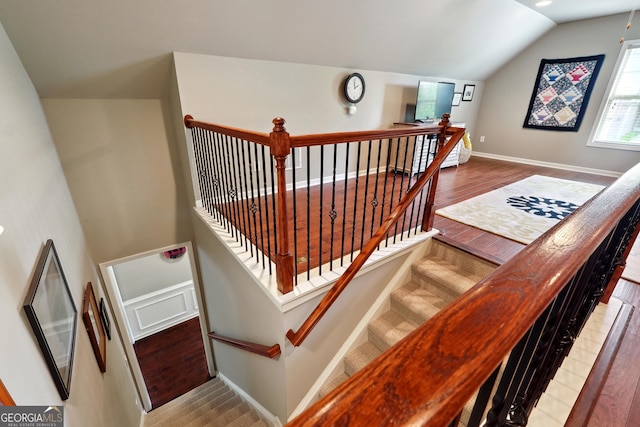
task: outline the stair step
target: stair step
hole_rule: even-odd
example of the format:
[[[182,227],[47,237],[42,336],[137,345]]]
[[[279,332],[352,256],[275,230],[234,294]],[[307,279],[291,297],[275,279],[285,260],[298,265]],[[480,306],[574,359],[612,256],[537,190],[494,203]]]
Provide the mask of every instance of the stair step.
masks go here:
[[[463,268],[443,260],[427,258],[424,258],[412,265],[412,280],[429,290],[439,297],[450,303],[472,287],[484,277],[467,271]]]
[[[391,295],[391,308],[398,312],[408,320],[418,325],[423,323],[430,318],[447,305],[446,301],[415,282],[408,282],[399,288],[393,291]]]
[[[368,341],[349,351],[345,357],[344,363],[346,376],[351,376],[371,362],[383,352],[371,342]]]
[[[226,427],[250,427],[256,424],[256,422],[261,421],[260,417],[255,410],[252,409],[242,414],[226,424],[225,423]]]
[[[345,381],[349,378],[343,371],[339,376],[324,384],[321,388],[318,394],[319,397],[322,398],[328,394],[334,389]]]
[[[410,322],[397,311],[390,310],[377,318],[369,324],[368,328],[369,334],[369,341],[382,351],[386,350],[398,342],[411,332],[416,329],[417,324]]]
[[[231,406],[220,412],[218,416],[215,418],[214,425],[223,425],[225,426],[239,418],[244,414],[248,413],[251,409],[248,403],[238,396],[238,398],[235,405]]]
[[[432,244],[429,253],[428,257],[433,258],[440,259],[449,263],[463,267],[469,274],[484,277],[494,270],[497,265],[446,243],[436,240],[432,240]]]

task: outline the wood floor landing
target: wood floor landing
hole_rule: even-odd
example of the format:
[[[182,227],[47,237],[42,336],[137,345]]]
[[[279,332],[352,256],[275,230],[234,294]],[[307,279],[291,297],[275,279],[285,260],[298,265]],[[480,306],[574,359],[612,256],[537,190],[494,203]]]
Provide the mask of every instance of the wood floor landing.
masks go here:
[[[621,427],[640,427],[640,365],[637,361],[637,355],[640,348],[640,285],[622,278],[618,283],[613,295],[625,303],[631,304],[634,308],[628,327],[619,344],[619,349],[614,354],[609,373],[604,384],[598,384],[588,379],[585,387],[602,388],[596,395],[586,424],[575,424],[575,418],[569,418],[565,426],[596,427],[610,426]],[[457,168],[448,168],[441,171],[436,200],[437,208],[449,205],[536,174],[603,185],[610,185],[616,178],[578,172],[472,157],[469,162]],[[434,226],[441,232],[441,238],[447,242],[499,264],[503,263],[523,249],[524,245],[436,215]],[[636,253],[629,260],[629,269],[640,270],[640,266],[632,260],[640,259]]]
[[[198,316],[172,327],[137,341],[134,347],[150,398],[154,409],[191,390],[204,383],[210,379]]]

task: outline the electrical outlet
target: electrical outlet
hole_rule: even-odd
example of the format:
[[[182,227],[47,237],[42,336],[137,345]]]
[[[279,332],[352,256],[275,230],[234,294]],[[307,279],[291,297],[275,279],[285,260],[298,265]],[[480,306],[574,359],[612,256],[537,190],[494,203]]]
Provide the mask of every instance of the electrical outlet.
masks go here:
[[[479,142],[481,142],[479,143],[485,142],[485,136],[480,136]]]

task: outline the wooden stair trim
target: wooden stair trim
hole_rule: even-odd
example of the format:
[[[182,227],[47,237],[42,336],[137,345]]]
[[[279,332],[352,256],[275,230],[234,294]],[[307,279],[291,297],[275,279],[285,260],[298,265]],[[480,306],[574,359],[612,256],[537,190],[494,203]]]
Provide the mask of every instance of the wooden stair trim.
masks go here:
[[[603,346],[573,407],[565,424],[565,427],[579,427],[586,426],[596,404],[599,395],[605,382],[614,361],[630,322],[635,309],[632,304],[623,303]]]
[[[275,344],[271,346],[264,345],[220,335],[213,332],[211,332],[207,335],[212,339],[240,349],[270,358],[275,358],[281,354],[281,349],[279,344]]]
[[[506,260],[484,253],[465,244],[457,241],[442,234],[433,235],[433,239],[438,241],[442,243],[453,247],[459,250],[475,257],[481,259],[497,266],[502,265]]]
[[[0,378],[0,406],[16,406],[15,402],[6,388],[4,384]]]

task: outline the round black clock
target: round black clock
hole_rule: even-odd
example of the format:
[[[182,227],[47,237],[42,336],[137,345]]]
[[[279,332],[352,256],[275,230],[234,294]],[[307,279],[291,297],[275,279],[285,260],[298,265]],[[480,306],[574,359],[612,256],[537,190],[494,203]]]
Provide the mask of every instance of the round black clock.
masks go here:
[[[346,98],[349,102],[354,104],[360,102],[364,96],[365,90],[365,83],[364,79],[362,75],[358,73],[352,73],[345,78],[344,85],[344,94]]]

